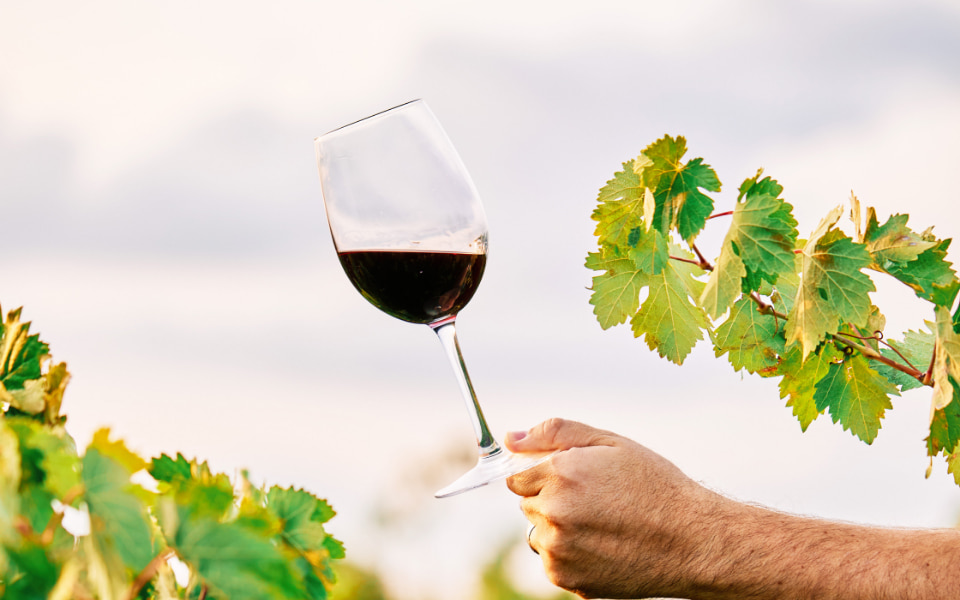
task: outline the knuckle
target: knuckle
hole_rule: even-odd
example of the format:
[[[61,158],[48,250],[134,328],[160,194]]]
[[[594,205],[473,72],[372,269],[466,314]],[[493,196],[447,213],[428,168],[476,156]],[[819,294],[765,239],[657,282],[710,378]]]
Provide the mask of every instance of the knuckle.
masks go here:
[[[556,439],[566,424],[566,420],[556,417],[545,420],[540,426],[542,435],[546,440],[553,441]]]

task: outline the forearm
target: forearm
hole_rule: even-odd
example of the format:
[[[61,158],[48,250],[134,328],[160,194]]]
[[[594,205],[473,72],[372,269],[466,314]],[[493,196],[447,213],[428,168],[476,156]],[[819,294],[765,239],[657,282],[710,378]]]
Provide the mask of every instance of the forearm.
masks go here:
[[[703,516],[712,524],[713,534],[691,557],[690,565],[696,573],[687,580],[693,582],[686,592],[690,598],[783,599],[827,598],[834,600],[861,598],[898,600],[952,598],[960,597],[960,530],[909,530],[877,528],[798,517],[721,499],[707,505],[709,513]]]

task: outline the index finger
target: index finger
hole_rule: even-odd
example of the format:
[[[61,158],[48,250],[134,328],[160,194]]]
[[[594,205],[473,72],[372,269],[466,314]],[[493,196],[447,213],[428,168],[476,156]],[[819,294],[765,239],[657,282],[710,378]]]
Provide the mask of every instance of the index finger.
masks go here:
[[[514,493],[520,496],[525,497],[535,496],[539,494],[547,482],[550,478],[552,470],[552,457],[544,462],[524,471],[511,476],[506,481],[507,487]]]

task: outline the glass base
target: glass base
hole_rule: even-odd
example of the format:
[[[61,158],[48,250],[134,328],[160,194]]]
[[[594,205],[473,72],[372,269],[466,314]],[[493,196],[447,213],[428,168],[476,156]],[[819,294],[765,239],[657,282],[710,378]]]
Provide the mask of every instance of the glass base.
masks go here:
[[[495,454],[480,458],[476,466],[449,485],[436,492],[434,497],[441,498],[453,496],[488,484],[532,468],[546,460],[555,453],[549,453],[544,455],[514,454],[502,450]]]

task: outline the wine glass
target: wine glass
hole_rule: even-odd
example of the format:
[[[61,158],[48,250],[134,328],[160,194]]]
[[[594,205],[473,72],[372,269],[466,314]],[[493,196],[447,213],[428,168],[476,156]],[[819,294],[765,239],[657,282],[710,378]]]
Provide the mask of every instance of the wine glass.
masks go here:
[[[474,295],[484,271],[488,240],[486,217],[479,196],[466,169],[436,117],[423,100],[414,100],[341,127],[315,139],[315,145],[327,218],[339,260],[350,281],[367,301],[388,314],[408,322],[426,324],[436,333],[453,368],[475,432],[479,451],[478,465],[434,495],[439,498],[458,494],[530,468],[547,457],[511,454],[498,443],[487,426],[462,357],[455,330],[456,316]]]

